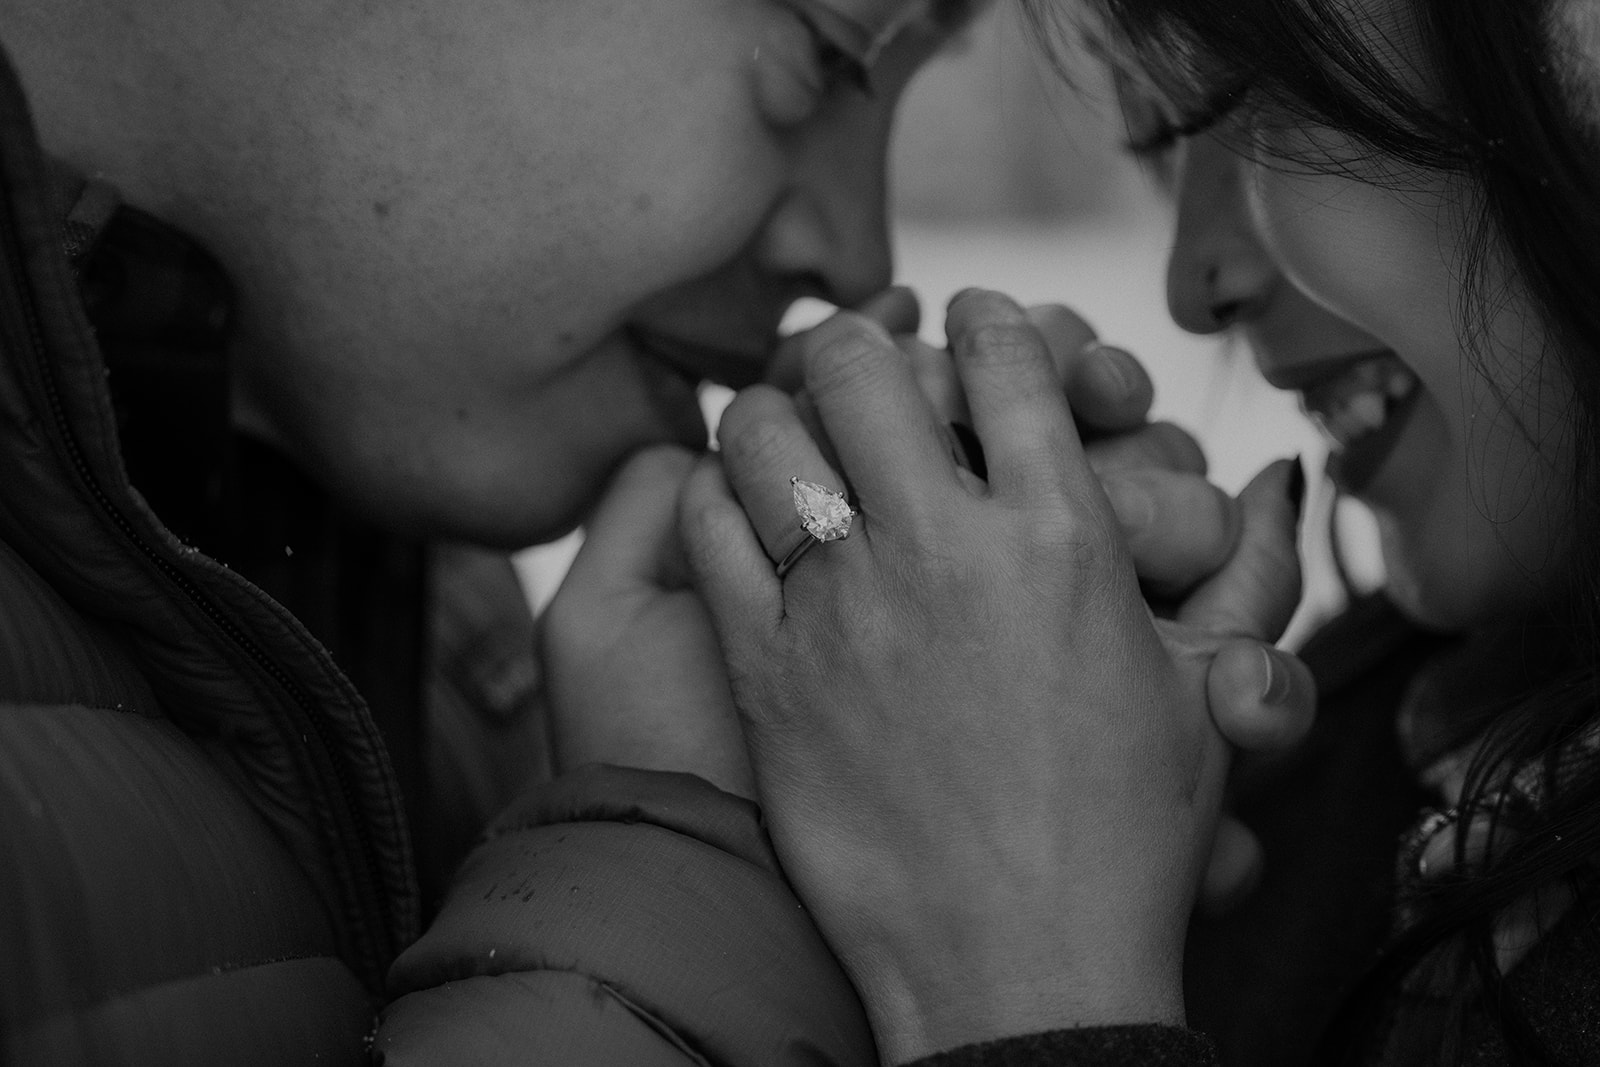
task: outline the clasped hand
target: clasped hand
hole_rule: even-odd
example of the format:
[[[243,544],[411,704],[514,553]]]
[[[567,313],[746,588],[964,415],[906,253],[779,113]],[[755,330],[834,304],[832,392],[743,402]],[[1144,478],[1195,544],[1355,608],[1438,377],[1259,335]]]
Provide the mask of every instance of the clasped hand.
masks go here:
[[[1086,457],[1046,343],[1021,309],[995,294],[971,293],[954,301],[947,322],[956,372],[988,465],[986,480],[963,471],[906,355],[872,322],[846,314],[812,332],[804,360],[805,388],[831,451],[825,453],[786,393],[760,388],[743,393],[722,420],[722,460],[702,462],[684,489],[682,523],[688,559],[716,624],[774,842],[791,879],[862,994],[889,1063],[969,1041],[1069,1024],[1182,1020],[1182,937],[1216,828],[1230,751],[1206,709],[1212,659],[1227,638],[1265,636],[1293,604],[1274,587],[1254,605],[1228,587],[1295,570],[1287,464],[1271,468],[1246,495],[1243,538],[1254,545],[1239,573],[1229,564],[1166,622],[1148,610],[1113,508]],[[788,476],[851,489],[859,515],[850,538],[816,548],[780,582],[771,567],[796,540]]]
[[[693,561],[721,629],[774,833],[791,875],[863,990],[889,1055],[1024,1024],[1023,1012],[991,1019],[992,1001],[1072,1010],[1072,1021],[1171,1017],[1182,921],[1205,861],[1226,754],[1205,709],[1233,740],[1259,746],[1289,739],[1310,715],[1310,685],[1297,661],[1268,649],[1298,595],[1284,466],[1267,470],[1236,503],[1205,483],[1199,451],[1176,429],[1143,425],[1150,388],[1129,356],[1084,347],[1092,332],[1061,308],[1023,312],[995,296],[972,295],[951,308],[955,360],[847,314],[793,344],[787,373],[803,401],[766,387],[741,395],[723,421],[726,472],[708,463],[689,481],[682,509]],[[564,763],[598,759],[697,772],[747,796],[755,789],[703,604],[690,588],[674,532],[676,487],[691,459],[659,449],[625,469],[590,525],[589,540],[547,621],[547,651]],[[788,476],[853,488],[863,515],[851,540],[816,548],[781,585],[771,567],[799,538]],[[986,482],[955,463],[948,423],[971,420],[990,465]],[[1225,892],[1241,883],[1240,840],[1222,833],[1213,852],[1211,881]],[[1037,919],[1041,910],[1100,936],[1073,952]],[[961,945],[1007,946],[985,985]],[[963,1010],[927,999],[942,982],[985,993]],[[1176,622],[1155,621],[1144,607],[1138,584],[1173,604]],[[1028,946],[1046,946],[1054,980],[1024,966]],[[916,327],[892,298],[879,317],[899,332]],[[1101,434],[1085,457],[1079,427]],[[1120,359],[1120,376],[1093,362]]]

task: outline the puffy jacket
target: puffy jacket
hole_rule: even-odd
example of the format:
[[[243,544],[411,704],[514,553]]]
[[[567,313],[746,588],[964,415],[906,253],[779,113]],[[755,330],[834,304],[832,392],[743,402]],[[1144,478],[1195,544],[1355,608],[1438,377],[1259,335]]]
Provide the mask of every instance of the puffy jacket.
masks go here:
[[[8,69],[0,74],[0,562],[0,955],[0,1054],[15,1063],[274,1063],[357,1059],[388,964],[416,934],[418,905],[401,803],[383,745],[356,691],[299,621],[240,576],[187,546],[159,523],[125,476],[101,359],[73,277],[56,177],[37,150],[18,87]]]

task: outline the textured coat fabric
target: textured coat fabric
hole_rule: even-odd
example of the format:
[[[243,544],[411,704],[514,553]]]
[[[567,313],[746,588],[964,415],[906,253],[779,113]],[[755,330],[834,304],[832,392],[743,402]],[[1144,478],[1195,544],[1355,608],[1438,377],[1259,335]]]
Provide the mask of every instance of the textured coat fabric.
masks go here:
[[[419,1063],[869,1065],[876,1062],[873,1042],[855,993],[779,871],[755,806],[691,776],[599,766],[567,775],[505,810],[458,873],[452,896],[430,930],[395,963],[390,990],[399,997],[385,1012],[376,1045],[388,1066]]]
[[[417,906],[400,798],[374,725],[350,684],[296,619],[240,576],[183,544],[159,522],[125,477],[102,363],[70,267],[52,173],[37,151],[17,84],[0,70],[0,520],[0,951],[0,1058],[16,1063],[345,1062],[357,1060],[387,964],[415,935]]]

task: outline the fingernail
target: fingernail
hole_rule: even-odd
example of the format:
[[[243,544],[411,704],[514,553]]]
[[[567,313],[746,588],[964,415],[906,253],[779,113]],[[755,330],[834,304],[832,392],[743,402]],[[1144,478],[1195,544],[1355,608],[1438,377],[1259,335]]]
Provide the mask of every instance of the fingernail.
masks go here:
[[[1103,485],[1120,524],[1127,533],[1136,533],[1150,527],[1155,521],[1155,503],[1151,494],[1138,484],[1119,478],[1108,478]]]
[[[981,442],[972,428],[961,421],[951,421],[949,425],[955,444],[956,459],[958,464],[966,468],[978,477],[986,480],[987,476],[986,460]]]
[[[977,294],[985,291],[980,287],[967,287],[959,291],[952,296],[946,306],[947,310],[963,298],[973,294]]]
[[[869,298],[856,308],[858,312],[876,320],[892,333],[914,333],[919,326],[920,308],[914,291],[904,286],[891,286]]]
[[[1495,833],[1489,819],[1480,816],[1469,823],[1466,829],[1461,852],[1457,851],[1457,827],[1452,823],[1447,823],[1435,831],[1425,844],[1416,862],[1416,870],[1420,878],[1437,877],[1452,871],[1484,865],[1490,858],[1489,847]]]
[[[1093,360],[1092,369],[1101,387],[1105,391],[1106,399],[1124,400],[1132,395],[1139,383],[1131,366],[1129,357],[1119,349],[1105,344],[1096,338],[1083,345],[1080,355]]]
[[[1302,457],[1297,454],[1293,461],[1293,465],[1289,475],[1286,492],[1289,500],[1295,512],[1297,525],[1303,512],[1303,506],[1306,487],[1306,477]]]
[[[1278,657],[1264,644],[1257,649],[1264,662],[1266,674],[1266,682],[1263,688],[1261,699],[1262,704],[1266,706],[1277,706],[1286,701],[1290,693],[1292,682],[1289,671],[1279,662]]]

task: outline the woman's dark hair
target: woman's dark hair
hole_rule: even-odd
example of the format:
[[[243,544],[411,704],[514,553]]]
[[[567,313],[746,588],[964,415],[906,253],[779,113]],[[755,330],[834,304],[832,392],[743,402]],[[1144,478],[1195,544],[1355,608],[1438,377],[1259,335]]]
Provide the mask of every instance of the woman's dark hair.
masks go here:
[[[1314,125],[1347,133],[1363,148],[1363,160],[1279,159],[1280,165],[1341,169],[1374,181],[1372,162],[1390,161],[1458,177],[1468,215],[1459,316],[1464,353],[1481,353],[1489,341],[1488,325],[1507,295],[1492,279],[1513,276],[1546,327],[1546,358],[1556,359],[1574,390],[1569,426],[1575,463],[1572,493],[1575,570],[1557,628],[1571,644],[1571,669],[1526,694],[1497,717],[1468,774],[1463,809],[1502,817],[1504,782],[1517,767],[1548,767],[1542,804],[1515,834],[1499,834],[1488,865],[1427,890],[1423,919],[1408,928],[1346,1005],[1321,1052],[1324,1062],[1367,1062],[1375,1050],[1366,1046],[1402,988],[1447,962],[1465,967],[1476,980],[1456,998],[1456,1017],[1441,1027],[1463,1026],[1470,997],[1493,1016],[1515,1057],[1554,1063],[1508,990],[1494,958],[1493,918],[1535,888],[1567,883],[1600,853],[1600,773],[1556,776],[1563,752],[1600,720],[1600,326],[1600,142],[1563,88],[1558,70],[1573,57],[1556,56],[1547,23],[1554,0],[1390,0],[1402,23],[1421,32],[1384,40],[1372,22],[1356,23],[1349,4],[1338,0],[1075,0],[1092,8],[1117,46],[1169,95],[1181,101],[1241,91],[1256,121]],[[1077,28],[1073,0],[1021,0],[1042,34]],[[1457,1059],[1467,1051],[1459,1031],[1435,1034],[1439,1061]]]

